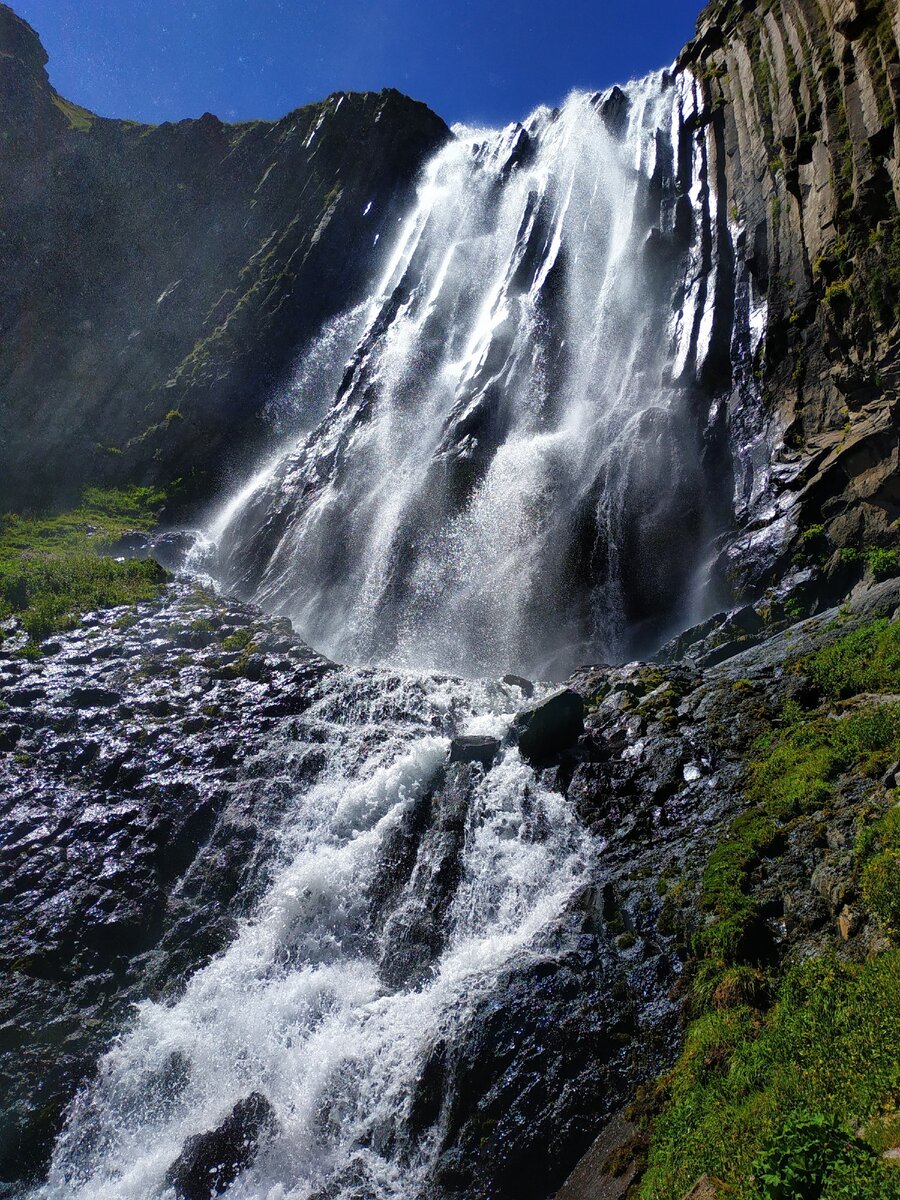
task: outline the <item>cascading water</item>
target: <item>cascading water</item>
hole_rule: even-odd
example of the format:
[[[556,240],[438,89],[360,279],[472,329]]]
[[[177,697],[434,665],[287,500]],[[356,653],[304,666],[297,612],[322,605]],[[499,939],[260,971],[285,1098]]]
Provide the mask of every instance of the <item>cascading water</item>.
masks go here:
[[[698,101],[690,77],[661,74],[603,95],[572,94],[560,111],[540,109],[524,124],[498,132],[464,129],[430,164],[364,318],[364,326],[330,410],[318,427],[285,446],[220,513],[211,532],[220,549],[216,570],[226,586],[290,616],[308,642],[341,662],[387,661],[421,670],[436,666],[466,675],[513,670],[557,676],[582,660],[618,660],[695,617],[721,478],[712,478],[703,439],[706,413],[694,387],[712,344],[714,274],[704,142],[693,127]],[[316,410],[323,402],[313,388],[307,403]]]
[[[48,1182],[35,1194],[46,1200],[133,1200],[166,1195],[166,1172],[185,1138],[216,1125],[235,1103],[256,1091],[265,1095],[276,1113],[277,1131],[228,1193],[236,1198],[413,1197],[421,1195],[441,1144],[441,1121],[423,1123],[414,1112],[426,1065],[436,1045],[458,1042],[503,975],[567,949],[563,910],[587,872],[590,841],[561,795],[540,785],[513,749],[487,774],[458,768],[456,779],[441,780],[451,729],[501,735],[517,702],[515,688],[372,672],[338,672],[326,680],[303,722],[314,744],[328,746],[328,766],[318,783],[297,795],[284,820],[269,892],[229,950],[193,977],[182,997],[172,1004],[144,1004],[133,1027],[104,1058],[96,1083],[78,1097],[56,1151]],[[431,831],[424,834],[404,879],[401,849],[430,817]]]
[[[166,1174],[187,1138],[218,1126],[236,1105],[259,1092],[273,1112],[273,1126],[228,1193],[244,1200],[485,1200],[465,1182],[479,1147],[491,1141],[491,1196],[544,1198],[589,1140],[617,1072],[630,1070],[610,991],[613,965],[595,894],[602,853],[558,790],[508,746],[491,768],[447,765],[448,738],[462,732],[503,734],[523,697],[514,688],[397,671],[435,667],[482,678],[511,668],[560,673],[576,658],[618,657],[687,617],[702,582],[698,555],[710,532],[703,413],[694,385],[713,347],[715,258],[703,140],[695,137],[696,91],[690,78],[661,74],[600,96],[579,95],[502,132],[463,130],[431,163],[372,299],[333,323],[297,369],[304,414],[326,412],[317,426],[294,437],[222,507],[209,531],[221,583],[289,616],[308,643],[345,663],[390,662],[392,669],[343,668],[325,676],[301,725],[327,764],[317,782],[298,788],[283,820],[269,890],[228,951],[195,974],[177,1000],[144,1004],[72,1107],[39,1200],[141,1200],[173,1195]],[[336,353],[351,355],[329,407]],[[650,984],[634,983],[648,1005],[664,1006]]]

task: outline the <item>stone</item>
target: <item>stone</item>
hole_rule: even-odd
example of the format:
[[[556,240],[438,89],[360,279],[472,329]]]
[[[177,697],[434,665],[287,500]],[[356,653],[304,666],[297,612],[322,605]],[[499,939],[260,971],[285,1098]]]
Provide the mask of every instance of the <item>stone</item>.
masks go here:
[[[733,1193],[733,1189],[729,1187],[719,1180],[705,1173],[684,1196],[682,1200],[720,1200],[727,1195]]]
[[[113,557],[131,559],[135,558],[142,559],[149,557],[151,545],[151,538],[148,533],[133,531],[122,535],[106,547],[106,553]]]
[[[184,567],[187,559],[197,542],[199,536],[197,532],[186,530],[173,530],[158,535],[153,539],[150,549],[150,554],[160,565],[169,570],[178,570]]]
[[[86,709],[93,708],[108,708],[118,705],[121,701],[121,696],[118,692],[98,686],[75,687],[69,695],[69,702],[73,707]]]
[[[22,735],[22,729],[20,725],[14,724],[8,726],[4,729],[0,730],[0,753],[14,750]]]
[[[533,762],[550,760],[561,752],[575,745],[584,728],[584,705],[581,696],[570,688],[562,688],[519,712],[514,719],[511,730],[512,735],[517,739],[520,751],[525,758]]]
[[[463,735],[453,739],[450,746],[449,763],[476,763],[481,765],[485,771],[489,770],[493,764],[500,749],[500,740],[491,736],[479,735]]]
[[[276,1126],[275,1114],[268,1100],[260,1092],[254,1092],[236,1104],[227,1118],[216,1129],[188,1138],[179,1156],[168,1170],[165,1180],[174,1190],[179,1200],[207,1200],[224,1191],[255,1158],[262,1137],[273,1134]]]
[[[519,688],[528,699],[534,694],[534,684],[529,680],[523,677],[513,674],[507,674],[502,677],[502,682],[507,686]]]
[[[849,906],[845,904],[840,913],[837,920],[838,928],[841,938],[845,941],[849,940],[858,930],[860,926],[860,914]]]

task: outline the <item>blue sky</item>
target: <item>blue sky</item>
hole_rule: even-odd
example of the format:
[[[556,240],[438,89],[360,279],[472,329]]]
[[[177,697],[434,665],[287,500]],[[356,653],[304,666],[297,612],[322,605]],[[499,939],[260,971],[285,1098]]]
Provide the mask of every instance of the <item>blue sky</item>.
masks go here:
[[[692,33],[701,0],[416,0],[12,0],[13,7],[37,29],[50,56],[49,75],[58,92],[100,114],[156,122],[213,112],[225,120],[275,117],[338,89],[378,89],[391,85],[427,103],[449,122],[460,120],[499,124],[524,116],[540,103],[556,103],[574,87],[600,88],[668,64]]]

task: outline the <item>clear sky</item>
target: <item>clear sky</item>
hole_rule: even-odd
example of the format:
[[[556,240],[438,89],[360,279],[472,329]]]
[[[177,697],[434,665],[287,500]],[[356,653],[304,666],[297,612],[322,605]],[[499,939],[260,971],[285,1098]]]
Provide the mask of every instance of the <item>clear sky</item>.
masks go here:
[[[557,103],[574,87],[598,89],[669,64],[692,33],[702,0],[34,0],[11,0],[12,7],[37,29],[50,56],[50,80],[62,95],[103,115],[157,122],[213,112],[224,120],[272,118],[336,90],[396,88],[426,102],[450,123],[460,120],[499,125],[524,116],[540,103]]]

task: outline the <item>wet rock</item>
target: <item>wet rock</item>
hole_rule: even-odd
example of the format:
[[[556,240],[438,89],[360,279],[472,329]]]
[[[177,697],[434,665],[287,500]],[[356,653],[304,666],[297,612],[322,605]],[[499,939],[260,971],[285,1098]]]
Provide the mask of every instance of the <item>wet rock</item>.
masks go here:
[[[584,705],[581,696],[570,688],[562,688],[536,703],[520,711],[514,719],[511,732],[516,739],[523,757],[533,762],[547,761],[575,744],[583,731]]]
[[[266,850],[295,779],[306,778],[308,756],[322,751],[293,739],[296,763],[286,763],[279,729],[260,714],[258,686],[242,678],[210,678],[185,640],[194,632],[218,629],[226,609],[240,624],[289,642],[290,665],[267,686],[270,700],[308,707],[319,685],[333,668],[313,654],[280,620],[202,592],[190,583],[172,582],[158,601],[88,616],[83,626],[60,635],[55,655],[5,663],[0,678],[0,733],[17,753],[0,753],[0,963],[6,983],[0,1009],[0,1072],[4,1092],[0,1115],[0,1180],[39,1176],[67,1105],[136,1001],[173,995],[196,969],[224,947],[265,878]],[[28,1029],[28,1054],[6,1032]]]
[[[530,698],[534,693],[534,684],[529,680],[523,677],[513,674],[507,674],[502,677],[502,682],[507,686],[519,688],[526,698]]]
[[[198,539],[198,532],[189,530],[174,530],[155,535],[150,546],[150,554],[160,565],[169,570],[179,570],[183,568]]]
[[[118,705],[122,699],[121,694],[110,689],[96,686],[74,688],[69,697],[69,702],[73,707],[81,709],[100,708],[109,708]]]
[[[0,729],[0,752],[9,752],[15,749],[22,735],[22,729],[20,725],[12,724]]]
[[[226,1190],[241,1171],[254,1160],[263,1137],[272,1135],[276,1127],[275,1113],[268,1101],[259,1091],[236,1104],[227,1118],[215,1129],[192,1137],[187,1140],[179,1156],[169,1169],[166,1179],[180,1200],[206,1200]]]
[[[115,558],[142,559],[149,557],[152,543],[152,536],[146,532],[127,532],[106,546],[106,553]]]
[[[454,738],[451,743],[449,757],[449,763],[479,763],[487,772],[493,764],[500,749],[500,740],[494,737],[478,735],[465,735]]]

